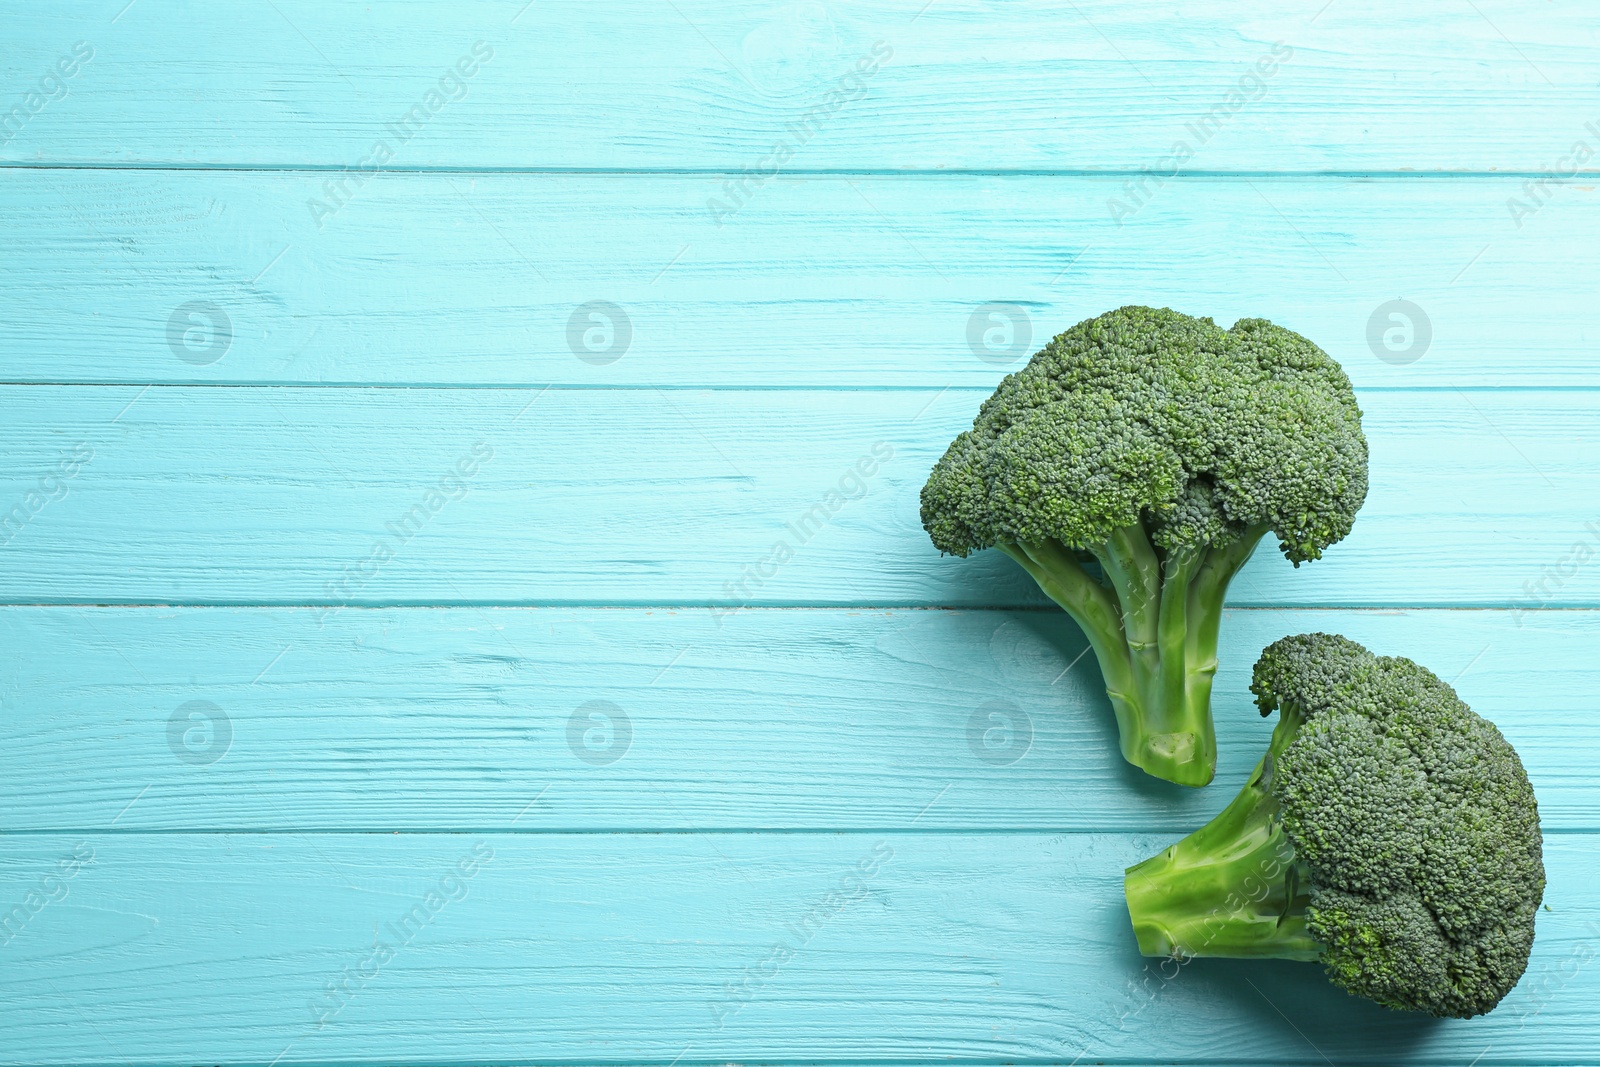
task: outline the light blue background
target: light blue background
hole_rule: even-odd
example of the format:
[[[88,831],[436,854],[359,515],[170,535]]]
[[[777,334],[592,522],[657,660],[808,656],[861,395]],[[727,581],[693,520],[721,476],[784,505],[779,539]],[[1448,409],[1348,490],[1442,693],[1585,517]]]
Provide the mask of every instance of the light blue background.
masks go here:
[[[1599,1062],[1600,664],[1600,360],[1595,359],[1599,25],[1584,4],[1472,0],[1412,13],[1392,3],[904,2],[379,2],[3,3],[0,168],[0,540],[0,916],[0,1050],[3,1064],[588,1064],[835,1063],[1577,1064]],[[1121,765],[1098,675],[1077,631],[1001,558],[941,559],[919,527],[916,495],[929,467],[1001,377],[1056,330],[1125,302],[1279,321],[1324,345],[1356,382],[1372,447],[1372,494],[1350,538],[1298,572],[1265,550],[1232,589],[1215,700],[1222,754],[1215,786],[1185,793]],[[1518,745],[1541,797],[1550,885],[1527,978],[1490,1017],[1442,1023],[1385,1011],[1332,989],[1313,965],[1202,961],[1166,970],[1138,958],[1121,904],[1121,870],[1207,818],[1235,792],[1269,732],[1246,694],[1249,665],[1271,639],[1329,629],[1432,666]]]

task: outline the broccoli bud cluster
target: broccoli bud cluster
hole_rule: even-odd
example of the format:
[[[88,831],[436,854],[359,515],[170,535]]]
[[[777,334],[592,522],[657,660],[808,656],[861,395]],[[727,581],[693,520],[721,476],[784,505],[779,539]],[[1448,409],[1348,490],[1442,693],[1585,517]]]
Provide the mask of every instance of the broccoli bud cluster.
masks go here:
[[[1474,713],[1445,682],[1409,659],[1377,656],[1340,635],[1308,634],[1283,638],[1267,648],[1256,665],[1252,687],[1263,715],[1278,709],[1290,726],[1268,751],[1267,789],[1280,808],[1283,831],[1309,872],[1308,932],[1327,947],[1321,957],[1333,980],[1351,991],[1388,1006],[1464,1018],[1490,1010],[1514,985],[1526,968],[1545,882],[1536,798],[1518,755],[1493,724]]]
[[[1276,531],[1283,554],[1296,563],[1314,559],[1349,532],[1367,491],[1367,448],[1353,391],[1339,364],[1306,338],[1262,319],[1242,319],[1229,330],[1171,310],[1128,306],[1086,321],[1058,335],[984,401],[972,429],[959,435],[934,469],[922,494],[922,519],[936,547],[957,556],[1002,543],[1053,541],[1086,550],[1106,542],[1116,529],[1143,524],[1158,550],[1227,545],[1258,525]]]
[[[1126,897],[1141,952],[1157,955],[1320,959],[1333,983],[1387,1007],[1465,1018],[1490,1011],[1525,972],[1545,883],[1537,804],[1522,763],[1496,727],[1471,711],[1445,682],[1407,658],[1379,657],[1343,636],[1315,633],[1282,638],[1267,648],[1256,665],[1252,687],[1263,714],[1281,715],[1267,752],[1236,799],[1207,825],[1125,873]]]

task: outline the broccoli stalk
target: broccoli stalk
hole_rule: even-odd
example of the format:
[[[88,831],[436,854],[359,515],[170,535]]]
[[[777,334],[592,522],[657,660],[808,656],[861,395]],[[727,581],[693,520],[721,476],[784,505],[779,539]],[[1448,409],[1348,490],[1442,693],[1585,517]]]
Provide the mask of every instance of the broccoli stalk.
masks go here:
[[[1153,775],[1185,785],[1205,785],[1214,774],[1215,743],[1209,707],[1222,605],[1229,582],[1269,531],[1297,567],[1347,535],[1366,493],[1366,444],[1350,382],[1334,360],[1305,338],[1260,319],[1239,320],[1230,330],[1166,309],[1125,307],[1079,324],[1051,340],[1020,372],[1007,376],[935,466],[922,492],[922,521],[937,549],[959,556],[994,546],[1012,558],[1082,627],[1099,661],[1126,760]]]
[[[1320,959],[1323,948],[1308,931],[1309,873],[1283,829],[1281,807],[1266,785],[1267,756],[1262,759],[1236,798],[1209,823],[1157,855],[1126,870],[1125,892],[1139,950],[1145,956]],[[1274,734],[1272,749],[1280,752],[1285,739],[1298,728],[1298,716],[1285,712]]]
[[[1353,641],[1324,633],[1283,638],[1264,650],[1251,685],[1263,714],[1281,712],[1267,751],[1239,795],[1212,821],[1159,854],[1125,871],[1126,901],[1140,952],[1152,956],[1263,957],[1321,961],[1333,983],[1388,1007],[1463,1018],[1490,1011],[1519,980],[1527,965],[1545,881],[1536,799],[1517,754],[1494,726],[1471,711],[1443,681],[1408,659],[1375,656]]]
[[[996,546],[1018,563],[1050,598],[1079,624],[1096,656],[1119,729],[1121,753],[1127,761],[1153,775],[1179,784],[1201,786],[1212,780],[1216,754],[1210,707],[1223,602],[1229,581],[1248,560],[1268,527],[1259,524],[1228,544],[1163,553],[1153,544],[1142,524],[1115,529],[1106,542],[1085,552],[1110,583],[1109,588],[1086,569],[1083,555],[1053,539],[1031,542],[998,542]]]

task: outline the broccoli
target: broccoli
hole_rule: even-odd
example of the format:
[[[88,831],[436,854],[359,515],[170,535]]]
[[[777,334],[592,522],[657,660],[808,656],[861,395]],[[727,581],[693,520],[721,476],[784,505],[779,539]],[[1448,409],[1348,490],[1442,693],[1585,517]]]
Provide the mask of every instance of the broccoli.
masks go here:
[[[1296,567],[1347,535],[1367,489],[1367,448],[1350,382],[1334,360],[1304,337],[1261,319],[1241,319],[1230,330],[1166,309],[1130,306],[1084,321],[1052,339],[1022,370],[1006,377],[933,469],[921,495],[921,520],[938,550],[960,556],[991,546],[1008,554],[1083,628],[1100,664],[1126,759],[1154,776],[1185,785],[1205,785],[1214,775],[1215,741],[1209,706],[1223,598],[1230,581],[1269,530]]]
[[[1536,799],[1517,754],[1493,724],[1471,711],[1448,684],[1407,658],[1380,657],[1342,636],[1317,633],[1282,638],[1262,652],[1251,686],[1263,715],[1280,712],[1269,748],[1237,798],[1207,825],[1125,873],[1126,900],[1141,953],[1152,956],[1266,957],[1322,961],[1332,982],[1384,1006],[1464,1018],[1490,1011],[1516,983],[1526,968],[1545,882]]]

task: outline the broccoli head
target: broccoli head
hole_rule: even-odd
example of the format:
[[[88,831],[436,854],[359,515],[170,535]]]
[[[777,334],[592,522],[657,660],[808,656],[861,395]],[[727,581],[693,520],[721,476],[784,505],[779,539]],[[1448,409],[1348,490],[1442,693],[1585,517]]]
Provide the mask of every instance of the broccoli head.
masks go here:
[[[934,468],[921,494],[921,519],[937,549],[960,556],[992,546],[1010,555],[1084,630],[1102,669],[1126,760],[1160,778],[1203,786],[1214,774],[1215,744],[1209,707],[1221,608],[1228,583],[1269,530],[1294,564],[1312,559],[1349,532],[1367,489],[1367,448],[1351,384],[1337,363],[1308,339],[1261,319],[1240,320],[1230,330],[1170,310],[1129,306],[1083,322],[1052,339],[1022,370],[1006,377]]]
[[[1280,716],[1267,752],[1237,798],[1209,824],[1125,873],[1126,898],[1140,950],[1147,955],[1258,957],[1321,960],[1336,985],[1388,1007],[1463,1018],[1490,1011],[1513,987],[1526,969],[1545,883],[1537,802],[1518,755],[1493,724],[1471,711],[1448,684],[1407,658],[1378,657],[1346,637],[1317,633],[1282,638],[1266,649],[1255,667],[1252,689],[1264,716],[1277,708]]]

